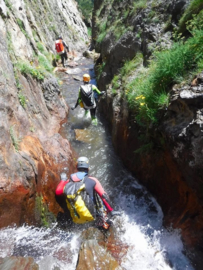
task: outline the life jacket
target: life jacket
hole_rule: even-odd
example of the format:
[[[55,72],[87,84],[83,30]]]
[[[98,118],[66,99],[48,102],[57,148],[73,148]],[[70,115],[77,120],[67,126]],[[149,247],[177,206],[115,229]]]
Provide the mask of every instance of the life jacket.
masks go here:
[[[85,185],[84,181],[86,176],[86,174],[79,172],[70,176],[70,181],[65,185],[64,189],[64,193],[66,196],[66,200],[67,206],[70,212],[70,214],[74,223],[82,224],[88,222],[90,222],[94,220],[94,204],[92,200],[85,190]]]
[[[85,84],[80,86],[80,90],[81,98],[85,108],[90,109],[96,107],[96,104],[93,91],[92,89],[92,85],[90,84]]]
[[[55,44],[55,48],[58,54],[60,54],[64,53],[64,47],[63,42],[60,38],[60,40],[56,40]]]

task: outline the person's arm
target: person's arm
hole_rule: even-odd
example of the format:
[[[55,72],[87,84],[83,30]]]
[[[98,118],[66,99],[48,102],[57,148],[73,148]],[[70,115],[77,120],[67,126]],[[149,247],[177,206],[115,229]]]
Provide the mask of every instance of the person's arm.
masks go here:
[[[60,182],[57,187],[55,193],[57,195],[62,195],[63,193],[63,192],[65,185],[70,181],[68,180],[66,181],[60,181]]]
[[[92,90],[95,91],[98,95],[102,95],[106,92],[105,91],[101,91],[103,92],[99,91],[99,89],[94,85],[92,85]]]
[[[66,41],[62,41],[63,44],[67,50],[67,52],[69,52],[69,48],[65,42]]]
[[[88,177],[95,181],[95,184],[94,189],[101,198],[108,211],[109,212],[113,211],[113,209],[110,202],[108,195],[107,195],[98,179],[97,179],[93,177]]]

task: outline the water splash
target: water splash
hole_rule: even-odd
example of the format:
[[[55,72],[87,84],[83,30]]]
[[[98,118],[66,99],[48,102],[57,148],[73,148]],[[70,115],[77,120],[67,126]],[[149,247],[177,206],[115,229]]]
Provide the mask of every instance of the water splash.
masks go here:
[[[77,261],[80,244],[79,237],[79,233],[74,233],[74,234],[59,229],[54,226],[51,228],[39,228],[28,226],[23,226],[18,228],[16,227],[10,227],[0,230],[0,257],[17,256],[27,257],[29,256],[33,257],[38,264],[40,270],[50,270],[57,266],[62,270],[67,268],[71,270],[75,269]]]

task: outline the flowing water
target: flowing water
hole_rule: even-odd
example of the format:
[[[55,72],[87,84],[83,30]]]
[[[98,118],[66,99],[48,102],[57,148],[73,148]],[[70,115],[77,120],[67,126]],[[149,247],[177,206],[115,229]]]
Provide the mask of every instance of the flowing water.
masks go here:
[[[114,226],[118,226],[117,231],[121,241],[129,246],[128,252],[121,264],[122,268],[128,270],[167,270],[171,269],[176,270],[194,270],[184,253],[184,249],[179,230],[166,229],[162,228],[163,213],[156,201],[138,182],[124,167],[122,163],[114,152],[111,141],[111,137],[104,119],[98,113],[98,126],[96,127],[91,125],[90,115],[84,116],[84,110],[78,106],[74,111],[70,111],[67,122],[62,127],[61,134],[70,141],[71,145],[79,156],[87,156],[90,160],[90,175],[97,177],[101,182],[106,191],[110,197],[116,209],[122,211],[122,215],[114,219]],[[68,270],[75,269],[80,245],[80,237],[81,231],[85,228],[81,225],[71,229],[59,229],[58,225],[54,223],[51,229],[24,226],[17,228],[5,228],[0,231],[0,257],[4,257],[13,255],[20,256],[29,256],[34,257],[35,261],[39,264],[41,270],[50,270],[55,269]],[[92,83],[95,83],[92,60],[83,59],[78,61],[79,65],[76,69],[72,69],[78,74],[72,75],[62,75],[63,82],[62,89],[64,97],[67,103],[70,107],[74,105],[77,99],[78,89],[81,82],[73,79],[74,75],[81,78],[83,73],[90,73],[92,78]],[[80,136],[76,138],[76,132]]]

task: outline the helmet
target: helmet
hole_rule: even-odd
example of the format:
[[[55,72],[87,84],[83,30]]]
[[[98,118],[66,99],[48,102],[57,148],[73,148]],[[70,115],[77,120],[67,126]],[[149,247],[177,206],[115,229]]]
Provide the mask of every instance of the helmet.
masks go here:
[[[83,81],[85,82],[89,82],[90,80],[90,75],[88,74],[84,74],[83,77]]]
[[[61,181],[62,180],[64,181],[68,179],[66,173],[64,173],[64,172],[60,174]]]
[[[89,159],[86,157],[79,157],[77,161],[77,169],[88,169],[89,167]]]

